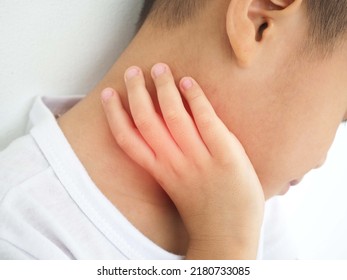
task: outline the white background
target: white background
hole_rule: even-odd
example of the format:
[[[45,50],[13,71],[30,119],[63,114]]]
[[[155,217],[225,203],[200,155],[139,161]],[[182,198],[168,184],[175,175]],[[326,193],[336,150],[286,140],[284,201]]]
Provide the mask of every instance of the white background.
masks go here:
[[[299,257],[303,259],[340,259],[347,260],[347,154],[347,125],[341,125],[336,137],[335,141],[328,155],[327,161],[323,167],[308,174],[301,184],[293,188],[285,197],[281,198],[289,215],[289,224],[293,231],[295,238],[299,245],[300,253]]]
[[[266,261],[185,261],[181,262],[173,261],[4,261],[0,263],[0,275],[1,279],[12,280],[24,279],[33,280],[44,280],[48,279],[52,280],[71,279],[96,280],[107,280],[122,279],[137,280],[142,279],[165,280],[173,279],[178,280],[189,280],[193,279],[216,280],[232,279],[253,280],[282,280],[305,279],[324,280],[328,279],[337,280],[343,280],[347,279],[347,271],[345,262],[301,261],[303,262],[291,261],[270,262]],[[225,267],[227,272],[230,266],[234,274],[238,272],[240,267],[247,268],[250,272],[249,276],[241,275],[223,275],[221,272],[216,275],[191,275],[195,268],[202,270],[210,268],[210,273],[216,272],[219,266],[221,268]],[[119,276],[119,267],[123,272],[123,269],[148,269],[153,271],[153,266],[156,270],[158,276]],[[111,276],[107,275],[108,271],[103,275],[98,276],[98,270],[104,271],[104,268],[110,271]],[[163,274],[170,274],[171,271],[171,277]],[[115,274],[112,270],[116,267]],[[181,272],[177,274],[177,268]]]
[[[0,150],[6,146],[12,139],[22,134],[25,126],[24,120],[33,101],[33,97],[39,95],[47,95],[86,94],[103,76],[129,41],[135,30],[135,23],[142,4],[142,0],[0,0],[0,135]]]
[[[40,95],[63,95],[86,94],[103,76],[132,37],[142,0],[30,0],[0,0],[0,145],[0,150],[6,146],[11,140],[23,134],[26,121],[26,116],[35,96]],[[295,187],[286,197],[280,198],[288,214],[288,222],[299,245],[300,259],[347,259],[347,176],[346,171],[347,161],[347,127],[341,127],[326,164],[321,170],[312,172],[300,186]]]

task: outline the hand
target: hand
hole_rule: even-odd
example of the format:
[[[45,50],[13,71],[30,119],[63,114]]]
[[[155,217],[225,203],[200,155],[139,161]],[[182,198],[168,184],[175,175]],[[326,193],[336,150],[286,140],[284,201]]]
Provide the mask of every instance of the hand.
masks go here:
[[[132,119],[123,107],[119,96],[112,88],[103,91],[103,104],[112,133],[118,144],[131,158],[153,176],[166,192],[175,204],[185,225],[190,238],[187,258],[198,259],[256,259],[258,244],[264,209],[264,195],[258,178],[244,148],[218,117],[199,85],[191,78],[182,78],[179,91],[176,86],[168,65],[158,64],[153,67],[152,72],[162,116],[156,112],[150,96],[146,88],[142,71],[137,67],[129,68],[125,76]],[[180,91],[185,99],[191,111],[192,117],[187,111],[181,98]]]

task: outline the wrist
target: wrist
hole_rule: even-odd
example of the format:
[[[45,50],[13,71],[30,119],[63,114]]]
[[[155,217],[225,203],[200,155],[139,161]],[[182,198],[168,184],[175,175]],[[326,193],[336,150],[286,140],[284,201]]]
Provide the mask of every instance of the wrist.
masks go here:
[[[218,238],[198,238],[190,240],[188,249],[186,259],[191,259],[230,260],[251,260],[256,259],[258,250],[259,239],[259,235],[253,235],[253,234],[246,237],[244,236],[241,238],[232,237]]]

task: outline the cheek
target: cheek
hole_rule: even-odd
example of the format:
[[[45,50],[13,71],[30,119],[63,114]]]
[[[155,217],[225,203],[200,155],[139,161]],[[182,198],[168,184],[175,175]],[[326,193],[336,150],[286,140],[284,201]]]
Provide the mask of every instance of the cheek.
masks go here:
[[[336,105],[323,98],[312,99],[310,95],[306,96],[302,94],[300,98],[274,99],[268,99],[262,102],[254,102],[254,100],[248,100],[244,97],[238,101],[236,96],[231,103],[225,102],[214,105],[217,112],[231,131],[235,134],[244,147],[252,163],[263,186],[266,197],[271,197],[280,193],[290,181],[300,179],[308,172],[317,166],[325,156],[332,142],[338,126],[341,120],[340,115],[336,110]],[[248,102],[249,106],[240,106],[241,102]]]
[[[290,69],[286,68],[286,73],[276,74],[276,79],[262,76],[256,80],[250,77],[260,77],[252,73],[246,77],[238,76],[234,79],[239,83],[225,85],[210,96],[210,100],[217,113],[227,126],[236,136],[244,147],[256,171],[265,191],[267,198],[277,194],[291,181],[299,179],[312,169],[316,167],[326,155],[345,112],[347,101],[343,90],[346,85],[338,85],[333,75],[327,71],[327,67],[296,68]]]
[[[247,132],[243,132],[243,140],[245,148],[252,162],[262,184],[266,197],[271,197],[280,193],[284,187],[294,180],[300,180],[307,173],[318,166],[325,157],[334,137],[336,128],[324,130],[313,129],[309,126],[287,126],[282,123],[277,126],[260,125],[257,127],[253,127],[253,133],[247,135]]]
[[[341,119],[336,112],[331,111],[329,107],[320,107],[322,111],[318,112],[309,106],[297,107],[288,109],[291,113],[276,115],[268,115],[268,123],[258,124],[258,129],[255,127],[252,128],[257,131],[257,137],[250,141],[248,145],[250,151],[250,155],[254,160],[255,167],[266,192],[275,195],[287,184],[291,181],[300,179],[307,173],[318,166],[325,157],[333,141],[337,129]]]

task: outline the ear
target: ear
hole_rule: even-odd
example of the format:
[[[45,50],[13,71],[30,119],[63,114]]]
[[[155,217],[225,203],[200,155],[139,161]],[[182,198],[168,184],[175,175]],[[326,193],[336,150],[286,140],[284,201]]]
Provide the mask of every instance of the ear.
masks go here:
[[[274,32],[273,31],[281,19],[292,15],[296,13],[302,5],[302,0],[230,0],[226,19],[227,31],[230,43],[234,51],[238,64],[242,67],[246,67],[252,63],[266,41],[271,38]]]

